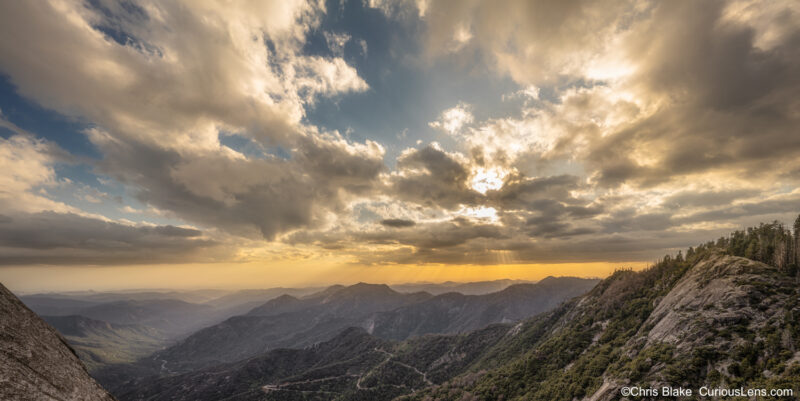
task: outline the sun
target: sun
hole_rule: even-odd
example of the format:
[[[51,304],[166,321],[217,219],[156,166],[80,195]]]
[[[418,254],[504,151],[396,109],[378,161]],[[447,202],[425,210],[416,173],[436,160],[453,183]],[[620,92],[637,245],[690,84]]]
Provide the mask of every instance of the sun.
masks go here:
[[[490,190],[499,190],[503,185],[503,180],[508,173],[497,167],[488,168],[478,167],[473,173],[470,183],[470,187],[474,190],[482,194],[486,194]]]

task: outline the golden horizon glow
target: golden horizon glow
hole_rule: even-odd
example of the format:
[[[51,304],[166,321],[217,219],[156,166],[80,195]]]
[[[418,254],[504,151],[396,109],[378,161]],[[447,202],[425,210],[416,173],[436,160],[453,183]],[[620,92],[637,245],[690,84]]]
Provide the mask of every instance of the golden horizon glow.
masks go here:
[[[201,264],[197,263],[141,266],[87,267],[43,266],[10,267],[2,269],[3,285],[16,292],[27,293],[67,291],[114,291],[138,289],[172,289],[176,290],[217,289],[233,290],[281,287],[323,287],[336,284],[349,285],[361,282],[384,284],[460,282],[488,281],[505,279],[537,281],[549,276],[568,276],[592,278],[604,278],[620,268],[643,269],[652,263],[643,261],[532,264],[469,265],[416,264],[371,266],[346,264],[324,265],[317,262],[311,263],[302,262],[266,265],[262,263],[241,263],[231,264],[213,263]]]

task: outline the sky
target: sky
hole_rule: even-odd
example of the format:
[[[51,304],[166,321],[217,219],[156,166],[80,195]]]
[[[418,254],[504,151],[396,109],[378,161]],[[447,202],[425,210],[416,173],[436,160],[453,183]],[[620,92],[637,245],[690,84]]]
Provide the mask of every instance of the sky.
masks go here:
[[[710,1],[378,0],[326,1],[119,0],[41,0],[0,4],[0,281],[19,291],[145,288],[246,288],[368,282],[466,281],[570,275],[602,277],[621,267],[642,268],[659,257],[763,221],[792,222],[800,209],[800,8],[798,1]]]

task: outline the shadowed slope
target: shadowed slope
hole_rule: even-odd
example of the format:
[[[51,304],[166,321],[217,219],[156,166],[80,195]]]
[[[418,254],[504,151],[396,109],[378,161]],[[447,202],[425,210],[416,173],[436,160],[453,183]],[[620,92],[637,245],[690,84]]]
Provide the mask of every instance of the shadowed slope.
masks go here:
[[[114,400],[105,390],[92,379],[74,352],[57,332],[34,313],[0,283],[0,400],[45,400],[108,401]]]

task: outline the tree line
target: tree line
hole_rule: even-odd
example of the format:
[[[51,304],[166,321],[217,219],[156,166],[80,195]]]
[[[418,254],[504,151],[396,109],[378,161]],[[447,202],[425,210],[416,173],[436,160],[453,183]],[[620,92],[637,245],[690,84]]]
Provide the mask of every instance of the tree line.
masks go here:
[[[726,237],[722,237],[715,241],[710,241],[695,248],[690,247],[687,252],[687,258],[691,257],[700,252],[713,249],[722,250],[730,255],[743,257],[765,263],[773,266],[792,275],[800,273],[800,227],[800,216],[798,216],[791,229],[780,222],[762,223],[757,227],[751,227],[744,230],[737,230]],[[680,252],[677,257],[681,258]]]

